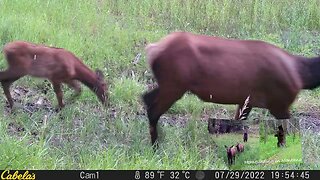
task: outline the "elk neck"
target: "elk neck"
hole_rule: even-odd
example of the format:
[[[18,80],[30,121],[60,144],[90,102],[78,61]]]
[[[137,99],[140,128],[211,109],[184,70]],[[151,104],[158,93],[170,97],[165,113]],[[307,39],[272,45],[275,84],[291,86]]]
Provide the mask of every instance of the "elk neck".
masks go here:
[[[99,82],[98,81],[96,73],[91,70],[87,67],[85,65],[81,64],[82,65],[77,66],[76,71],[76,79],[77,79],[82,82],[82,83],[93,91],[96,89]]]

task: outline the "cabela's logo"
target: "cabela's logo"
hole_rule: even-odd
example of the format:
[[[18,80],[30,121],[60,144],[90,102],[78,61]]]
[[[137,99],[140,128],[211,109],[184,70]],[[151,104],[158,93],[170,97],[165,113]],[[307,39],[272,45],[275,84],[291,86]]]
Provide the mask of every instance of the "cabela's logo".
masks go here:
[[[35,180],[35,175],[34,173],[30,174],[29,171],[25,171],[22,175],[22,173],[19,173],[19,171],[15,171],[14,173],[10,173],[10,170],[6,170],[1,173],[1,179],[4,180]]]

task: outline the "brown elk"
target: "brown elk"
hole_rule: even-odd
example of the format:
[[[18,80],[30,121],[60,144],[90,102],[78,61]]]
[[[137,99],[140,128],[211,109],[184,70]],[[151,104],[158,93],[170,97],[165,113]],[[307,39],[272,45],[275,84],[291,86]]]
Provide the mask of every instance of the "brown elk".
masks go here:
[[[236,154],[237,152],[237,148],[234,146],[227,147],[225,144],[226,152],[227,152],[228,164],[230,166],[235,163]]]
[[[320,85],[320,57],[312,58],[308,58],[292,55],[285,51],[271,44],[262,41],[252,40],[234,40],[202,35],[198,35],[186,32],[175,32],[165,37],[158,42],[150,44],[146,46],[146,53],[149,65],[158,84],[158,87],[143,95],[143,99],[146,106],[150,127],[150,132],[152,144],[155,144],[158,135],[157,130],[157,124],[160,117],[165,112],[188,91],[196,95],[202,100],[206,102],[225,104],[235,104],[239,106],[234,119],[239,119],[240,108],[250,94],[250,101],[247,106],[248,108],[247,117],[253,107],[264,108],[268,109],[273,116],[278,119],[286,119],[290,118],[289,107],[294,101],[301,89],[313,89]]]
[[[78,58],[73,53],[61,48],[49,47],[42,45],[37,45],[32,43],[21,41],[16,41],[6,44],[3,49],[3,52],[8,64],[8,69],[4,71],[0,72],[0,80],[6,97],[9,103],[11,109],[13,105],[13,101],[10,92],[10,87],[13,82],[26,75],[42,78],[47,78],[51,82],[58,101],[59,108],[64,107],[63,96],[61,88],[62,83],[65,83],[75,90],[78,95],[81,93],[81,88],[78,81],[82,82],[94,92],[102,103],[105,104],[107,97],[106,90],[107,92],[107,85],[103,78],[103,74],[100,70],[92,71]]]
[[[236,147],[238,152],[243,152],[244,150],[244,145],[240,143],[237,143]]]

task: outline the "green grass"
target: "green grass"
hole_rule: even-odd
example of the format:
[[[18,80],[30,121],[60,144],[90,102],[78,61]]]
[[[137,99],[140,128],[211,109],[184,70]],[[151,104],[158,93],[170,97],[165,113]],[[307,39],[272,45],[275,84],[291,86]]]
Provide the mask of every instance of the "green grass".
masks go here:
[[[213,142],[208,133],[203,129],[206,127],[193,121],[187,124],[187,128],[182,131],[178,131],[176,127],[166,126],[166,133],[162,134],[163,138],[159,151],[155,153],[150,145],[146,130],[147,124],[143,123],[138,126],[136,122],[125,122],[118,118],[117,121],[109,122],[105,124],[107,128],[103,127],[99,129],[90,127],[95,125],[93,119],[89,124],[85,124],[79,129],[68,130],[68,127],[60,127],[59,131],[53,127],[55,123],[48,122],[47,127],[41,127],[40,130],[39,140],[35,140],[32,136],[23,133],[25,136],[11,136],[6,133],[1,133],[1,144],[0,169],[8,168],[13,169],[116,169],[208,169],[227,169],[222,160],[214,156]],[[6,132],[7,124],[2,123],[1,132]],[[191,132],[195,129],[199,130],[203,133]],[[172,137],[181,137],[172,141]],[[99,132],[101,129],[105,133]]]
[[[301,140],[299,136],[293,137],[293,135],[290,135],[286,137],[286,147],[282,148],[278,148],[277,145],[277,138],[271,135],[269,135],[265,144],[264,141],[260,141],[260,158],[258,159],[263,160],[270,161],[271,164],[278,163],[278,162],[283,163],[289,163],[297,164],[302,163],[302,147]]]
[[[302,147],[306,147],[308,148],[303,148],[303,154],[304,162],[308,165],[315,165],[315,166],[318,170],[320,167],[319,160],[320,162],[320,147],[319,149],[320,141],[319,143],[320,134],[314,135],[312,132],[308,131],[306,133],[305,131],[302,141]]]
[[[225,145],[229,147],[232,145],[236,145],[238,143],[242,143],[244,144],[245,148],[245,151],[240,154],[236,156],[235,164],[234,164],[229,168],[234,169],[246,169],[250,167],[251,165],[245,162],[248,161],[255,161],[259,160],[259,152],[260,154],[259,147],[259,138],[254,136],[250,136],[249,140],[247,143],[243,143],[243,137],[242,134],[239,134],[229,133],[227,134],[219,135],[218,137],[214,138],[214,140],[217,144],[217,148],[218,156],[224,159],[225,163],[227,163],[228,162]]]
[[[238,1],[224,0],[220,1],[212,0],[201,1],[191,0],[173,0],[169,1],[151,0],[130,1],[118,0],[97,0],[93,1],[77,0],[62,1],[54,0],[0,0],[0,49],[5,43],[15,40],[25,40],[65,48],[76,54],[92,69],[99,68],[105,73],[109,85],[110,97],[110,105],[108,109],[102,107],[92,92],[85,88],[82,95],[59,113],[50,114],[43,108],[30,115],[18,107],[12,116],[2,108],[0,118],[0,169],[170,169],[228,169],[222,155],[222,150],[214,146],[214,138],[207,133],[206,124],[199,118],[210,116],[226,118],[233,116],[235,106],[226,106],[203,103],[194,96],[187,94],[172,107],[166,115],[171,119],[175,118],[177,122],[187,122],[184,126],[162,122],[160,150],[154,154],[149,141],[148,123],[140,96],[152,81],[152,75],[145,61],[144,47],[146,43],[156,41],[168,33],[176,30],[243,39],[258,39],[270,42],[295,54],[314,56],[319,53],[320,5],[318,0],[300,1],[285,0],[281,1],[244,0]],[[36,93],[32,96],[22,95],[18,98],[22,104],[33,103],[42,97],[47,97],[54,107],[57,103],[52,89],[45,95],[40,91],[45,84],[43,80],[29,77],[25,77],[14,83],[13,88],[23,86]],[[319,169],[320,159],[316,156],[312,159],[312,152],[319,152],[319,137],[310,133],[303,136],[305,164],[297,166],[273,166],[274,169],[284,169],[288,168],[299,169]],[[320,107],[318,99],[319,91],[302,92],[291,110],[298,112],[307,111]],[[4,58],[0,55],[0,70],[7,68]],[[64,88],[66,102],[70,98],[72,90]],[[252,112],[253,117],[261,117],[261,109]],[[141,60],[136,64],[131,63],[140,52]],[[4,108],[5,100],[4,96],[1,92],[0,105]],[[249,168],[269,168],[257,165]],[[234,169],[243,168],[235,165]]]

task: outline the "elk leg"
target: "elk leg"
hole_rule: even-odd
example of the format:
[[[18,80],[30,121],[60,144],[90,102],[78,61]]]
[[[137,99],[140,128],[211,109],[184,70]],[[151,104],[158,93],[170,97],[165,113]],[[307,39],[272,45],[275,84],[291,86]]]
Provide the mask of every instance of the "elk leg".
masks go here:
[[[81,93],[81,86],[79,82],[80,81],[75,80],[71,80],[65,83],[71,88],[75,90],[75,96],[79,96]]]
[[[147,107],[147,111],[149,122],[149,130],[150,132],[152,145],[156,145],[157,147],[156,141],[158,137],[157,128],[157,124],[159,119],[161,115],[167,111],[176,101],[182,97],[185,92],[184,90],[165,90],[158,88],[156,88],[150,92],[143,95],[143,100]]]
[[[8,81],[3,81],[1,82],[3,89],[5,95],[9,104],[10,109],[12,109],[13,105],[13,102],[12,97],[10,91],[10,87],[13,82],[14,81],[10,81],[6,80]]]
[[[153,90],[149,92],[144,94],[142,97],[145,104],[147,108],[151,106],[154,102],[155,99],[159,92],[159,88],[157,88],[153,89]]]
[[[21,77],[16,77],[12,79],[8,79],[1,82],[1,84],[3,88],[3,90],[9,104],[10,109],[12,109],[13,105],[14,101],[13,103],[12,97],[10,91],[10,87],[12,83],[20,78]]]
[[[8,69],[0,72],[0,81],[4,90],[5,95],[7,98],[12,109],[13,103],[12,98],[10,92],[10,87],[12,83],[20,78],[25,75],[24,70],[20,69],[16,69],[12,70],[11,68]]]
[[[159,117],[156,117],[153,112],[154,110],[154,105],[157,97],[159,93],[159,88],[156,88],[149,92],[144,94],[142,97],[145,105],[146,105],[148,120],[149,118],[149,130],[151,138],[152,145],[154,145],[158,135],[157,134],[157,130],[156,128],[158,119],[159,119],[160,115],[158,115]]]
[[[64,107],[64,104],[62,98],[63,98],[63,94],[61,88],[61,83],[56,82],[52,82],[53,88],[56,95],[57,101],[58,99],[58,104],[60,109]]]

